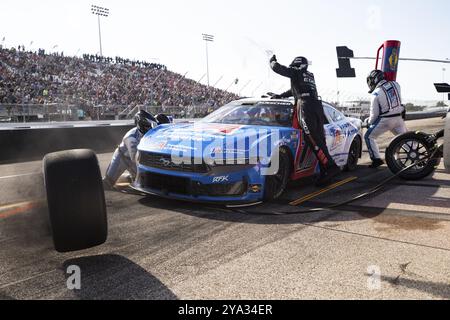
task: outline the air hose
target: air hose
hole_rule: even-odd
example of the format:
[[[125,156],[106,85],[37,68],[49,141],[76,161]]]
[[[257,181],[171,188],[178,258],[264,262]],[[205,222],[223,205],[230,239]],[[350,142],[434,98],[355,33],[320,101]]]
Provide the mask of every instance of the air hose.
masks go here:
[[[419,161],[414,162],[414,163],[407,167],[406,167],[394,175],[386,179],[368,191],[355,196],[348,200],[322,208],[317,208],[305,209],[293,211],[274,211],[270,212],[258,211],[251,211],[239,209],[233,209],[233,211],[243,214],[252,215],[292,215],[307,214],[316,212],[329,211],[336,208],[347,205],[356,201],[370,196],[378,192],[388,183],[399,176],[404,172],[416,166],[426,162],[435,156],[439,148],[436,148],[432,154]]]

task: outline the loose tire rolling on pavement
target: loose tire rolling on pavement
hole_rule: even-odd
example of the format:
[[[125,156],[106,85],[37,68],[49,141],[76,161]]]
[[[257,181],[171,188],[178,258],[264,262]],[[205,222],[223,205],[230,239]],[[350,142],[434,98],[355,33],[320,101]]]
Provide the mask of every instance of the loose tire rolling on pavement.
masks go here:
[[[97,158],[94,152],[90,150],[70,150],[48,154],[43,160],[44,174],[50,220],[55,248],[58,252],[68,252],[86,249],[105,243],[107,236],[107,227],[106,206],[101,174]]]
[[[386,162],[390,170],[395,174],[418,161],[422,160],[432,155],[434,148],[436,148],[436,142],[430,142],[427,138],[426,134],[419,132],[408,132],[394,139],[386,150]],[[440,158],[432,158],[427,161],[417,165],[403,172],[398,176],[406,180],[419,180],[424,178],[433,173],[440,162]]]

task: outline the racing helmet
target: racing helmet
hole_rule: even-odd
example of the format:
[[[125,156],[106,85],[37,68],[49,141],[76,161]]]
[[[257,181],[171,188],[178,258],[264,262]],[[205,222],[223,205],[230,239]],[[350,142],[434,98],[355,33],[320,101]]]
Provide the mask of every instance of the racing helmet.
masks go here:
[[[368,92],[371,93],[375,90],[377,86],[381,81],[385,80],[385,76],[383,71],[379,70],[374,70],[368,75],[367,79],[367,83],[369,87],[370,91]]]
[[[307,70],[309,62],[308,61],[305,57],[299,56],[300,57],[296,57],[291,64],[290,67],[299,69],[303,69]]]
[[[138,129],[142,134],[146,134],[149,130],[155,128],[158,124],[158,123],[155,117],[149,113],[143,110],[140,110],[135,116],[135,124]]]
[[[159,125],[164,124],[172,123],[172,122],[168,116],[164,114],[159,114],[155,116],[156,119]]]

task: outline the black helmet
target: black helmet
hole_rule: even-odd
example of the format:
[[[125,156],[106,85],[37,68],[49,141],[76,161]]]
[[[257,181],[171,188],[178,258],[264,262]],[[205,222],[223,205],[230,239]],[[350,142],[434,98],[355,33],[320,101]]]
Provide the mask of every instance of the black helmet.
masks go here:
[[[157,126],[158,125],[157,121],[154,116],[147,112],[143,110],[140,110],[135,116],[135,124],[138,129],[142,134],[146,134],[149,130]]]
[[[305,69],[305,71],[308,67],[308,60],[304,57],[296,57],[292,63],[291,63],[290,67],[295,68],[301,69]]]
[[[379,70],[373,70],[369,75],[367,78],[367,83],[370,89],[369,93],[371,93],[375,90],[377,86],[381,81],[385,80],[385,76],[383,71]]]
[[[163,114],[159,114],[155,116],[156,120],[157,120],[158,124],[166,124],[171,123],[171,121],[167,115]]]

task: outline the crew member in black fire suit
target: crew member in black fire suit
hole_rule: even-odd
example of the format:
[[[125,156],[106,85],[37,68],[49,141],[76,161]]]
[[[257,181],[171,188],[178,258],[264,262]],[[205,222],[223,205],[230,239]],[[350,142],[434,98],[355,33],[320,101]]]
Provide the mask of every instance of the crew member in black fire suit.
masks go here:
[[[314,152],[319,162],[321,174],[317,182],[318,187],[328,184],[334,177],[340,173],[340,170],[329,153],[326,143],[325,133],[324,132],[325,116],[321,100],[319,101],[314,75],[307,70],[308,66],[308,60],[303,57],[296,57],[289,67],[284,66],[278,63],[275,54],[270,60],[271,69],[278,74],[291,79],[291,89],[283,94],[274,96],[273,98],[286,98],[294,95],[297,115],[300,125],[305,133],[306,141]]]

